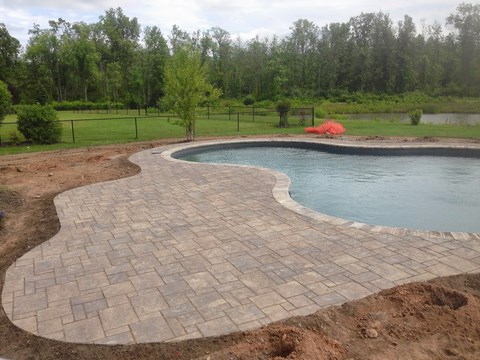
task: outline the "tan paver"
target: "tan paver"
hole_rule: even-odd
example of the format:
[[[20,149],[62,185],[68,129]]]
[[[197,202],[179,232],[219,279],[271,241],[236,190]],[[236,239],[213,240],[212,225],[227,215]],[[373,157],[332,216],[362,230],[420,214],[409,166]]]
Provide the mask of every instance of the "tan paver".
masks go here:
[[[55,203],[62,227],[57,235],[19,258],[7,271],[2,296],[2,304],[10,320],[20,328],[41,336],[70,342],[112,344],[171,341],[222,334],[256,327],[291,316],[309,314],[323,307],[340,304],[401,283],[480,270],[480,234],[443,233],[392,228],[355,223],[310,211],[288,197],[289,178],[277,172],[245,167],[188,163],[174,160],[169,155],[180,144],[141,152],[132,156],[131,160],[141,166],[142,172],[134,177],[73,189],[57,196]]]

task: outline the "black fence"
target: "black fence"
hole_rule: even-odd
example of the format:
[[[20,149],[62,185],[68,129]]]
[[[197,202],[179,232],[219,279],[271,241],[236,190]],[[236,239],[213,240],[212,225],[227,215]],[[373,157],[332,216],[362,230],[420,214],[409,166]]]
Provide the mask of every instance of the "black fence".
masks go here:
[[[172,113],[160,113],[156,108],[143,109],[138,116],[138,109],[118,109],[118,117],[116,111],[107,113],[116,116],[104,117],[81,118],[81,114],[105,114],[107,110],[99,109],[74,110],[73,114],[79,114],[79,118],[59,121],[63,124],[62,142],[73,143],[97,144],[113,142],[157,139],[162,138],[181,137],[185,136],[183,128],[173,125],[178,118]],[[197,135],[231,135],[252,129],[259,132],[263,129],[272,129],[279,123],[279,114],[273,107],[217,106],[208,106],[196,109],[197,124],[195,128]],[[294,108],[290,110],[289,119],[291,126],[302,126],[314,124],[314,107],[308,108]],[[4,122],[0,128],[0,144],[22,142],[21,135],[17,132],[16,122]],[[128,112],[129,116],[122,116],[122,111]]]

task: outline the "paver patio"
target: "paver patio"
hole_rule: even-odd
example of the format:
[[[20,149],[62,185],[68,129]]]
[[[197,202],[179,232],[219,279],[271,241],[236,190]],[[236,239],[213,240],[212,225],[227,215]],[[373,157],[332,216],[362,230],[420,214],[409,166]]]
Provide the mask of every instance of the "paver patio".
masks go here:
[[[289,178],[277,172],[245,167],[188,163],[170,159],[169,154],[177,145],[139,152],[130,158],[141,167],[141,173],[133,177],[73,189],[57,196],[55,202],[62,229],[56,236],[22,256],[7,270],[1,303],[14,325],[41,336],[71,342],[113,344],[171,341],[217,335],[253,328],[292,316],[309,314],[321,308],[356,299],[399,284],[466,272],[480,272],[480,234],[426,232],[358,224],[316,213],[299,205],[288,197]]]

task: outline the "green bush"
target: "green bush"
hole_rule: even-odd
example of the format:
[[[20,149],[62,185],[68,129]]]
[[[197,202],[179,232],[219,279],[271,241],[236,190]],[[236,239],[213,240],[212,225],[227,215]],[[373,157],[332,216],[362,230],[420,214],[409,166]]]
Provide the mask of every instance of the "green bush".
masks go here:
[[[14,145],[18,145],[25,141],[25,139],[23,135],[17,130],[14,130],[9,133],[10,142]]]
[[[255,102],[255,100],[253,96],[252,95],[248,95],[248,97],[247,95],[243,101],[243,104],[246,106],[253,105]]]
[[[119,102],[113,103],[107,101],[101,102],[96,102],[96,103],[88,101],[64,101],[62,102],[53,102],[51,103],[54,109],[58,111],[75,111],[88,110],[92,111],[105,110],[126,109],[126,106],[122,103]]]
[[[40,105],[26,105],[18,108],[17,113],[18,120],[17,121],[17,128],[23,135],[27,139],[39,144],[51,144],[61,142],[62,126],[58,120],[56,111],[49,105],[42,106]]]
[[[12,97],[6,85],[3,81],[0,80],[0,125],[1,125],[6,115],[9,114],[11,108],[12,102]]]
[[[276,111],[278,112],[280,116],[279,127],[282,128],[288,127],[288,114],[290,111],[291,107],[291,103],[288,99],[284,99],[279,101],[276,106]]]
[[[417,109],[410,111],[409,114],[411,125],[415,125],[415,126],[420,124],[421,118],[423,113],[421,109]]]
[[[328,115],[326,111],[321,108],[315,108],[315,118],[319,119],[323,119],[327,118]]]

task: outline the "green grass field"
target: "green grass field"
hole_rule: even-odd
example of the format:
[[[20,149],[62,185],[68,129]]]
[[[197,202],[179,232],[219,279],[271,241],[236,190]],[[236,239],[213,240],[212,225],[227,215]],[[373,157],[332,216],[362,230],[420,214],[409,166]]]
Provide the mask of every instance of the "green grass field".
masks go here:
[[[0,147],[0,155],[27,152],[51,150],[74,147],[93,146],[97,145],[172,138],[183,138],[185,134],[184,129],[174,123],[174,117],[167,118],[167,114],[145,117],[131,110],[129,114],[83,113],[57,112],[64,128],[61,143],[52,145],[6,146]],[[237,122],[237,114],[226,115],[201,112],[196,122],[195,131],[197,138],[208,136],[230,136],[280,134],[303,134],[305,126],[311,126],[311,121],[307,120],[305,125],[300,124],[300,118],[294,115],[289,118],[291,126],[285,129],[277,128],[278,116],[274,113],[264,113],[253,118],[250,113],[240,114]],[[351,120],[345,118],[340,120],[347,130],[346,134],[365,136],[401,136],[424,137],[451,137],[480,139],[480,125],[473,126],[447,125],[432,125],[422,124],[415,126],[397,121],[377,119],[371,120]],[[16,130],[16,116],[8,115],[0,129],[0,135],[2,143],[9,142],[11,133]],[[315,125],[322,123],[325,119],[315,119]]]

